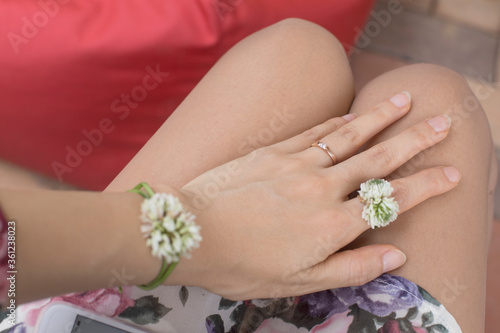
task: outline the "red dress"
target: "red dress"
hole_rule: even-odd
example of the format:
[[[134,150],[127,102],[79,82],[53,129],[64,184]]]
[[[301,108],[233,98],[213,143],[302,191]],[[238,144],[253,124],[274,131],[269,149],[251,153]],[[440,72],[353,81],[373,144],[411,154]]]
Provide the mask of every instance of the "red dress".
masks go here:
[[[347,48],[351,44],[370,11],[373,0],[272,0],[77,0],[0,0],[0,135],[0,159],[4,159],[87,189],[101,190],[108,184],[156,131],[222,54],[246,36],[262,28],[288,17],[298,17],[318,23],[336,35]]]

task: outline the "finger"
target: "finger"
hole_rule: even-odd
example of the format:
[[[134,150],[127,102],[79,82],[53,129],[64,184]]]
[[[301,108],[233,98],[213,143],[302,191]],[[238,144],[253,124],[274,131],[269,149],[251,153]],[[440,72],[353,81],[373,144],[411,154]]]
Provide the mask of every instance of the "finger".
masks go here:
[[[377,244],[335,253],[322,262],[312,268],[309,277],[312,284],[309,288],[315,290],[307,292],[336,288],[362,285],[374,279],[382,274],[393,270],[403,265],[406,261],[406,257],[404,253],[400,251],[392,245],[383,245]]]
[[[283,152],[288,153],[294,153],[302,151],[310,147],[312,143],[317,141],[341,127],[356,118],[356,115],[352,114],[347,114],[343,116],[330,119],[325,122],[289,139],[274,145],[273,146]]]
[[[350,158],[342,163],[331,169],[331,173],[335,173],[342,179],[349,179],[349,181],[342,184],[347,187],[344,192],[349,193],[357,188],[360,183],[372,178],[383,178],[391,173],[420,152],[431,146],[443,140],[448,134],[451,123],[451,119],[445,115],[433,118],[416,125],[390,139],[376,145],[365,151]]]
[[[456,168],[450,167],[436,167],[424,170],[408,177],[402,178],[391,182],[393,190],[392,195],[399,206],[399,214],[405,212],[429,198],[449,191],[457,185],[461,177],[460,173]],[[368,223],[362,219],[362,213],[364,205],[357,197],[344,203],[346,209],[352,218],[350,222],[345,222],[346,226],[339,226],[342,228],[350,227],[352,230],[345,237],[343,243],[347,244],[356,238],[360,234],[369,228]],[[359,224],[359,228],[353,228],[353,224]]]
[[[456,168],[450,167],[436,167],[427,169],[407,177],[392,181],[391,184],[394,189],[392,195],[399,206],[400,213],[405,212],[431,197],[439,195],[451,190],[456,187],[461,178],[461,174]],[[352,211],[354,215],[359,215],[361,219],[361,213],[364,205],[358,198],[354,198],[346,202],[348,210]]]
[[[321,139],[321,141],[327,145],[336,157],[338,163],[350,157],[358,151],[361,146],[374,136],[391,124],[402,117],[409,111],[411,104],[411,96],[407,91],[396,95],[391,98],[384,101],[374,107],[368,112]],[[309,160],[316,165],[324,167],[332,166],[332,161],[326,153],[315,147],[310,148],[301,153],[303,159]]]

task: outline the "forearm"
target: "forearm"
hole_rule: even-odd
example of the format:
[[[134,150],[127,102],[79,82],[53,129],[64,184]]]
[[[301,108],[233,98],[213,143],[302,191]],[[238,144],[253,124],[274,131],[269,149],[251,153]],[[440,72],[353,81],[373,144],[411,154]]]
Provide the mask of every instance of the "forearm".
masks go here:
[[[152,256],[139,229],[139,220],[141,197],[133,193],[107,193],[40,191],[14,191],[0,190],[0,204],[7,219],[16,222],[16,268],[18,272],[16,279],[16,296],[18,303],[74,291],[87,290],[129,284],[135,285],[149,282],[157,275],[161,261]]]

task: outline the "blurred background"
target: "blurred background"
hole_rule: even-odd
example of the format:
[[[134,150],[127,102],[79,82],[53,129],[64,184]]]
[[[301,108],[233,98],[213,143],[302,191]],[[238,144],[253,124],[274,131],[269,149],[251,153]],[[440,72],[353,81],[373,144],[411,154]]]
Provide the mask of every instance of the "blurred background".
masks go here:
[[[497,153],[497,159],[500,163],[500,0],[402,0],[405,9],[398,15],[393,15],[388,19],[373,12],[355,47],[351,52],[351,61],[357,83],[357,89],[373,78],[386,71],[409,63],[428,62],[443,65],[453,69],[464,75],[487,113]],[[495,194],[495,219],[488,262],[486,333],[500,332],[500,183]],[[391,0],[378,0],[374,12],[380,13],[387,9]]]

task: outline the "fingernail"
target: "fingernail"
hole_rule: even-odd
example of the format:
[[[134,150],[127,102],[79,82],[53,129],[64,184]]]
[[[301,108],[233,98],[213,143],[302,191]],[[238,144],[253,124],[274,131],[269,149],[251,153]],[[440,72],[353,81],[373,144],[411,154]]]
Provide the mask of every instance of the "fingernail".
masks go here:
[[[427,122],[437,133],[442,132],[450,128],[451,124],[451,119],[448,115],[445,115],[441,116],[435,117],[427,121]]]
[[[409,92],[405,91],[403,92],[398,94],[392,97],[390,100],[394,105],[400,108],[405,107],[411,100],[411,96]]]
[[[391,271],[403,265],[406,261],[406,256],[403,252],[396,250],[392,250],[387,252],[383,255],[383,267],[384,273],[390,271]]]
[[[446,167],[442,169],[445,174],[450,182],[455,183],[456,183],[460,180],[461,176],[460,172],[455,168],[451,167]]]
[[[346,120],[348,122],[349,122],[355,119],[356,117],[356,115],[354,114],[347,114],[341,117]]]

